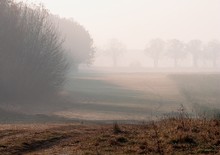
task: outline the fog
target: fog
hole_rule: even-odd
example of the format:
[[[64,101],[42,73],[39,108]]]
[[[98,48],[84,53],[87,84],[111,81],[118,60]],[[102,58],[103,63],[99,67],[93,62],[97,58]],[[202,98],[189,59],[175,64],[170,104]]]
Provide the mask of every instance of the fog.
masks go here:
[[[219,17],[220,11],[220,4],[219,0],[187,0],[183,1],[171,0],[140,0],[136,1],[132,0],[75,0],[54,1],[50,0],[30,0],[27,2],[41,3],[53,13],[62,17],[71,18],[84,26],[90,33],[94,41],[94,46],[102,49],[106,47],[109,41],[113,38],[115,38],[122,42],[126,47],[132,51],[137,50],[144,50],[148,42],[153,39],[158,38],[165,40],[178,39],[184,42],[188,42],[194,39],[199,39],[204,42],[207,42],[214,39],[220,40],[220,29],[219,31],[220,23]],[[126,66],[140,60],[143,66],[151,66],[150,60],[144,62],[139,58],[143,58],[143,52],[134,52],[136,53],[129,52],[128,56],[124,56],[125,63],[122,63],[121,66]],[[96,66],[111,66],[111,62],[107,57],[101,56],[101,58],[97,57],[93,65]],[[163,63],[166,67],[169,63],[164,62]],[[135,57],[134,59],[130,59],[130,57]],[[98,56],[103,55],[97,53]]]
[[[58,154],[62,155],[89,154],[93,155],[110,154],[161,154],[220,154],[220,0],[61,0],[0,0],[0,155],[43,154]]]
[[[154,38],[161,38],[165,40],[176,38],[184,41],[188,41],[192,39],[200,39],[204,41],[215,39],[219,39],[220,33],[219,27],[220,23],[219,17],[220,11],[220,4],[219,0],[187,0],[183,1],[171,0],[140,0],[136,1],[132,0],[92,0],[94,1],[86,0],[72,0],[54,1],[50,0],[36,1],[36,0],[32,2],[42,3],[53,13],[63,17],[72,18],[86,27],[91,34],[95,41],[95,45],[99,46],[103,46],[109,38],[116,38],[125,43],[128,48],[136,49],[140,49],[145,46],[146,42]]]
[[[57,120],[57,116],[66,119],[110,121],[115,120],[147,120],[151,117],[161,116],[177,110],[180,105],[184,107],[189,114],[193,116],[205,111],[210,114],[215,110],[220,113],[219,99],[220,95],[220,80],[219,76],[220,66],[220,0],[214,0],[137,0],[65,0],[61,1],[43,0],[16,1],[1,0],[0,7],[0,110],[3,116],[12,116],[12,123],[18,115],[26,119],[30,117],[34,119],[36,114],[48,115],[52,117],[47,119]],[[8,117],[4,117],[1,121],[8,123]]]

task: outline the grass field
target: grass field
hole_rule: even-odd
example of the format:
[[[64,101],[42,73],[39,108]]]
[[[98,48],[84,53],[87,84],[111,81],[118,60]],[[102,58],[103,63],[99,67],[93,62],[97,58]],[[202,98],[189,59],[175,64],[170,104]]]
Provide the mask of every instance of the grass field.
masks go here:
[[[156,119],[168,114],[174,114],[182,104],[189,114],[196,116],[197,115],[203,115],[210,116],[216,113],[220,113],[220,107],[219,103],[220,99],[220,74],[202,73],[178,73],[174,74],[162,73],[82,73],[73,76],[69,76],[64,89],[59,95],[60,97],[56,99],[50,99],[46,102],[34,104],[28,104],[20,106],[16,105],[7,105],[1,104],[0,111],[0,122],[6,123],[15,122],[57,122],[55,121],[61,122],[66,121],[62,118],[58,118],[59,116],[74,120],[114,122],[115,120],[120,121],[143,121]],[[12,111],[8,112],[4,109],[15,109],[16,113]],[[50,117],[44,115],[57,115]],[[32,116],[33,114],[37,114],[37,116]]]
[[[151,73],[119,73],[93,74],[79,74],[76,76],[69,77],[64,90],[60,93],[61,99],[47,104],[25,106],[22,111],[26,111],[30,114],[9,112],[0,109],[0,119],[4,124],[0,124],[0,155],[6,155],[22,154],[33,155],[48,155],[52,154],[57,155],[98,155],[107,154],[111,155],[162,154],[219,154],[220,146],[220,121],[215,118],[219,118],[220,84],[220,74],[179,74]],[[51,115],[28,115],[34,113],[43,112]],[[207,117],[212,115],[218,113],[214,119],[207,119]],[[10,125],[9,117],[14,120]]]
[[[76,118],[90,120],[148,120],[171,112],[175,112],[182,105],[186,108],[189,113],[201,113],[208,109],[210,113],[211,110],[220,108],[219,104],[220,98],[220,75],[216,74],[207,74],[205,73],[201,74],[197,73],[193,74],[177,74],[155,73],[108,73],[104,74],[84,74],[72,77],[69,78],[65,88],[65,99],[68,104],[68,110],[65,110],[56,112],[57,115],[64,116],[70,118]]]

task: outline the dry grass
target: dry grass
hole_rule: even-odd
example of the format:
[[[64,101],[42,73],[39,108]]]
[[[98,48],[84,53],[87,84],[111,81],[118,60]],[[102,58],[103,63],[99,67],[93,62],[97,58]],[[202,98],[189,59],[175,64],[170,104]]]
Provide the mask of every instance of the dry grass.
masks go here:
[[[117,130],[120,129],[120,132],[115,132],[116,128],[115,124],[113,125],[48,125],[48,129],[43,124],[41,129],[39,124],[37,128],[5,128],[3,127],[0,132],[0,151],[2,155],[17,154],[75,154],[84,155],[110,154],[185,154],[215,154],[220,153],[220,120],[193,119],[184,117],[178,117],[176,118],[167,118],[159,121],[136,125],[117,124]]]

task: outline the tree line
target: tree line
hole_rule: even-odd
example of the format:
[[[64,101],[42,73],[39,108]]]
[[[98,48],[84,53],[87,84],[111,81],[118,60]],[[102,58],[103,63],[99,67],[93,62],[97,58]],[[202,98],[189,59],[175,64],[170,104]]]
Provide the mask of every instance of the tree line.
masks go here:
[[[218,40],[214,40],[210,41],[207,43],[203,43],[201,40],[197,39],[191,40],[188,42],[184,42],[177,39],[173,39],[166,41],[163,40],[159,38],[157,38],[149,41],[144,49],[140,50],[144,52],[147,56],[153,59],[153,63],[155,68],[160,67],[160,63],[159,63],[162,58],[165,57],[173,59],[173,63],[174,67],[178,67],[179,65],[179,61],[185,59],[189,55],[191,56],[192,60],[193,67],[195,68],[199,67],[199,63],[201,63],[202,62],[204,67],[208,64],[206,63],[211,63],[214,68],[216,68],[217,67],[220,56],[220,43]],[[123,53],[124,54],[129,51],[123,43],[116,39],[111,39],[108,43],[105,49],[99,49],[99,51],[107,56],[109,56],[112,60],[113,67],[117,67],[118,62],[120,56],[121,58]]]
[[[49,96],[53,96],[61,89],[65,81],[67,72],[71,66],[77,66],[81,63],[91,63],[94,54],[93,41],[88,32],[83,26],[72,20],[66,19],[50,14],[44,6],[40,5],[29,4],[22,2],[18,2],[11,0],[1,0],[0,3],[0,103],[18,103],[20,104],[34,101],[36,102],[41,101]]]
[[[213,40],[205,44],[200,40],[197,39],[189,41],[190,42],[185,43],[177,39],[174,39],[167,41],[158,38],[150,41],[147,45],[145,49],[145,53],[147,53],[154,61],[154,66],[155,68],[159,66],[159,61],[163,56],[167,56],[173,59],[174,65],[176,67],[177,67],[180,60],[186,58],[187,54],[188,54],[192,55],[193,67],[198,67],[198,62],[201,61],[204,63],[208,61],[212,62],[213,67],[217,67],[217,62],[220,56],[220,42],[217,40]]]

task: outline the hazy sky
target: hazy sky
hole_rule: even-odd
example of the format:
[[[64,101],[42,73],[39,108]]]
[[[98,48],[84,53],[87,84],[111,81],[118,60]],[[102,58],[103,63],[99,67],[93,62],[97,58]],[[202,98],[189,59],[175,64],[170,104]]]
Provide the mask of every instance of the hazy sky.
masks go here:
[[[205,41],[212,39],[220,39],[220,0],[61,0],[29,0],[30,2],[43,3],[52,13],[57,14],[63,17],[73,18],[73,19],[81,24],[89,31],[93,38],[96,46],[101,46],[105,45],[109,38],[117,38],[127,45],[128,48],[132,48],[143,49],[150,39],[159,37],[165,40],[175,38],[185,41],[192,39],[201,39]]]

